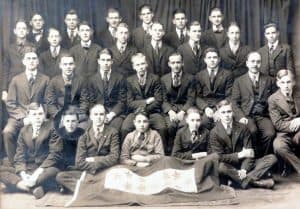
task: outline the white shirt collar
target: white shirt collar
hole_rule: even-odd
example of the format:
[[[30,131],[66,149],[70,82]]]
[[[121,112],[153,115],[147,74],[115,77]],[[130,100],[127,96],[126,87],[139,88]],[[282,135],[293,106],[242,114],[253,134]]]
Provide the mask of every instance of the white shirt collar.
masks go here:
[[[81,41],[81,46],[84,47],[88,47],[88,49],[91,45],[91,40],[87,41],[89,42],[85,42]]]
[[[35,80],[37,73],[37,69],[36,69],[33,71],[25,70],[25,73],[28,80],[32,77],[32,74]]]
[[[124,50],[126,49],[127,45],[127,43],[123,44],[119,43],[121,42],[116,42],[116,45],[119,51],[120,51],[121,47],[125,47]]]
[[[269,50],[271,47],[272,46],[274,46],[274,49],[276,49],[279,43],[278,39],[276,42],[272,44],[268,43]]]
[[[181,78],[182,74],[182,69],[179,73],[179,78]],[[172,76],[172,79],[174,79],[175,73],[173,72],[171,72]]]
[[[236,52],[240,46],[240,42],[237,44],[235,44],[230,41],[228,42],[229,44],[229,46],[232,51]]]
[[[147,78],[147,70],[142,78],[141,76],[140,78],[140,75],[138,73],[137,76],[140,82],[141,79],[145,79],[143,81],[145,82]]]
[[[74,31],[74,36],[77,36],[78,32],[78,28],[76,28],[72,31]],[[71,30],[72,29],[67,28],[67,32],[70,38]]]
[[[215,76],[218,72],[219,67],[217,65],[217,67],[213,69],[214,71]],[[211,74],[212,69],[207,67],[207,69],[210,76]]]
[[[251,80],[254,81],[255,78],[255,81],[259,81],[260,72],[259,74],[259,72],[255,74],[254,74],[249,71],[248,70],[248,74]]]
[[[216,25],[212,25],[213,32],[214,31],[223,31],[224,29],[224,28],[221,24],[217,27]]]
[[[113,37],[114,35],[115,37],[116,29],[117,28],[114,28],[110,26],[109,25],[108,29]]]
[[[181,30],[177,28],[175,29],[178,36],[179,38],[180,36]],[[181,31],[183,31],[183,35],[186,36],[187,32],[187,29],[185,28]]]
[[[190,39],[189,42],[190,45],[193,50],[195,43],[195,42]],[[200,44],[200,40],[197,45],[199,48]]]
[[[103,132],[104,129],[104,124],[102,126],[99,127],[95,127],[93,126],[93,131],[94,131],[94,133],[96,134],[98,130],[101,132]],[[97,129],[99,129],[97,130]]]
[[[152,21],[150,24],[145,24],[143,21],[142,26],[144,30],[145,31],[149,31],[153,23]]]
[[[221,122],[225,130],[226,130],[228,126],[228,124],[231,129],[232,129],[233,123],[232,121],[230,124],[223,123],[221,120]]]
[[[54,50],[55,47],[57,49],[57,53],[61,52],[60,51],[60,47],[61,48],[59,44],[57,47],[50,46],[50,51],[53,52]]]
[[[101,77],[103,80],[104,76],[104,71],[100,69],[100,71],[99,69]],[[111,72],[111,68],[107,74],[108,79],[110,79]]]
[[[157,42],[160,49],[162,46],[162,41],[157,41],[159,42],[152,40],[151,39],[151,44],[154,49],[155,49]]]

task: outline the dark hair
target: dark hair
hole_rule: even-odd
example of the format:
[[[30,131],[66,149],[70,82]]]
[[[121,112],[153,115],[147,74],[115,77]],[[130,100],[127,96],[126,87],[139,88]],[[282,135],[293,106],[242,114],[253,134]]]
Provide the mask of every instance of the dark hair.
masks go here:
[[[110,55],[113,60],[113,55],[112,51],[108,48],[103,48],[98,54],[97,59],[99,59],[102,54],[106,54]]]
[[[174,18],[176,14],[183,13],[185,15],[186,15],[186,11],[185,10],[181,8],[178,8],[174,10],[172,14],[173,18]]]
[[[120,11],[119,13],[118,9],[114,8],[108,8],[107,12],[106,17],[108,17],[108,14],[111,13],[118,13],[120,17]]]
[[[163,30],[165,30],[164,27],[165,26],[161,23],[157,21],[156,22],[155,20],[151,26],[151,30],[155,24],[160,25],[162,26]]]
[[[192,26],[200,26],[201,29],[201,25],[199,21],[192,21],[188,26],[188,30],[190,30]]]
[[[144,4],[140,6],[138,10],[139,10],[139,13],[141,13],[141,11],[145,8],[147,8],[151,11],[149,12],[153,12],[152,8],[150,4]]]
[[[48,30],[48,36],[46,37],[49,37],[51,31],[57,31],[61,37],[60,31],[57,29],[53,27],[50,27]]]
[[[211,12],[218,11],[223,15],[222,10],[220,8],[216,7],[214,8],[210,11],[210,15],[213,13]]]
[[[86,21],[82,21],[80,22],[78,27],[82,26],[83,25],[87,26],[91,29],[93,29],[90,24]]]
[[[37,51],[35,47],[31,46],[25,46],[22,51],[21,53],[22,55],[23,60],[24,58],[26,53],[31,53],[32,52],[37,54],[37,52],[35,51]]]
[[[276,77],[277,80],[279,80],[285,76],[291,76],[292,79],[295,80],[295,76],[292,71],[286,69],[282,69],[278,71]]]
[[[217,54],[219,58],[219,55],[220,57],[218,49],[212,47],[208,47],[210,48],[205,49],[203,54],[205,58],[206,56],[209,52],[213,52]]]
[[[219,109],[224,106],[231,105],[233,104],[228,100],[224,99],[225,100],[221,100],[221,101],[217,103],[216,107],[218,108],[216,109]]]
[[[251,54],[259,54],[261,56],[259,52],[255,51],[252,51],[248,53],[246,58],[248,58],[245,60],[248,60]]]
[[[27,113],[29,113],[29,111],[34,110],[36,110],[40,108],[41,106],[43,110],[45,113],[45,108],[43,104],[37,102],[34,102],[30,103],[27,107]]]
[[[269,23],[265,25],[264,26],[264,30],[266,30],[266,29],[271,27],[275,27],[276,31],[278,31],[278,27],[276,23],[270,22],[272,23]]]
[[[134,117],[135,119],[138,115],[142,115],[148,118],[149,120],[149,114],[145,108],[144,107],[140,107],[136,109],[134,113]]]
[[[60,54],[58,59],[59,63],[61,62],[62,58],[67,57],[72,57],[74,61],[74,58],[72,54],[68,52],[64,52]]]
[[[37,12],[36,12],[32,14],[31,19],[31,21],[33,17],[37,15],[38,15],[44,20],[43,16],[39,13]]]
[[[76,15],[78,18],[78,15],[75,9],[71,9],[66,13],[66,17],[68,15]]]
[[[177,51],[174,51],[176,52],[172,52],[169,56],[168,59],[169,61],[170,57],[175,56],[180,56],[182,60],[183,63],[183,57],[181,53]]]
[[[227,28],[227,32],[228,32],[230,27],[235,26],[239,28],[240,30],[239,24],[238,26],[237,22],[233,21],[234,22],[230,22]]]
[[[71,115],[76,115],[77,120],[79,119],[78,110],[78,108],[77,107],[73,105],[70,105],[66,107],[62,114],[62,116]]]

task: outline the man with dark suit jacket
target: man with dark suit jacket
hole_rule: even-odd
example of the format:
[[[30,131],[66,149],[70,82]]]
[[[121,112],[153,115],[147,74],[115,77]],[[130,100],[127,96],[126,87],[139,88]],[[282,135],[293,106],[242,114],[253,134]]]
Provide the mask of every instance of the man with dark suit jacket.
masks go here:
[[[219,166],[219,173],[223,176],[232,180],[241,188],[246,189],[250,186],[269,188],[270,190],[274,185],[273,178],[261,179],[277,161],[276,155],[270,154],[258,159],[255,159],[254,150],[252,146],[252,140],[251,135],[246,126],[233,120],[233,108],[230,102],[223,100],[218,103],[217,107],[220,119],[210,133],[210,143],[212,151],[213,152],[218,154],[220,163]]]
[[[300,144],[300,104],[298,100],[295,96],[295,78],[292,72],[283,68],[282,70],[278,71],[276,79],[277,81],[276,83],[279,88],[275,93],[270,96],[268,101],[269,105],[269,110],[271,119],[275,127],[277,134],[273,144],[274,152],[291,165],[296,171],[299,178],[300,172],[300,160],[295,153],[295,148],[298,148]]]
[[[92,179],[94,175],[118,163],[120,153],[119,136],[118,131],[110,126],[105,124],[106,115],[104,106],[99,104],[95,104],[90,111],[90,119],[92,123],[91,125],[79,139],[77,146],[76,158],[75,162],[77,170],[71,171],[62,172],[58,174],[56,178],[57,182],[71,191],[74,192],[77,182],[83,174],[87,176],[87,177]]]
[[[81,100],[80,98],[81,108],[84,109],[88,114],[88,110],[94,105],[98,103],[103,105],[107,111],[105,123],[110,125],[118,130],[121,128],[123,120],[123,114],[125,113],[126,101],[126,82],[123,76],[114,69],[112,69],[113,57],[111,50],[107,49],[104,49],[98,53],[98,71],[86,81],[87,84],[83,90],[81,94]]]
[[[40,72],[41,72],[49,77],[50,79],[60,74],[61,72],[59,68],[59,57],[62,53],[66,53],[66,50],[62,48],[60,44],[61,42],[61,37],[60,33],[57,29],[53,28],[49,28],[48,33],[48,40],[50,47],[45,51],[41,53],[39,58],[40,62]]]
[[[39,54],[47,49],[49,46],[46,35],[46,31],[44,27],[44,20],[40,13],[34,13],[30,21],[30,24],[32,28],[32,31],[31,29],[28,36],[28,40],[34,44],[38,54]]]
[[[80,43],[74,46],[70,49],[70,52],[74,58],[76,64],[76,68],[75,73],[76,74],[80,77],[88,77],[92,75],[97,72],[98,62],[97,64],[97,59],[98,55],[101,50],[100,46],[92,42],[92,38],[93,30],[91,26],[85,21],[84,21],[79,24],[79,29],[78,33],[81,40]]]
[[[184,9],[182,9],[178,8],[173,11],[173,18],[172,23],[174,24],[175,28],[175,30],[168,33],[164,36],[164,40],[166,44],[172,47],[173,47],[176,51],[179,46],[188,41],[187,28],[187,22],[186,13]]]
[[[27,106],[33,102],[44,103],[44,97],[49,78],[38,71],[38,66],[39,62],[38,57],[35,51],[31,48],[25,48],[25,53],[23,59],[23,63],[25,67],[25,72],[19,74],[13,78],[11,82],[9,87],[7,100],[6,104],[9,115],[8,121],[3,131],[3,137],[6,153],[10,163],[13,164],[13,160],[16,150],[16,139],[18,135],[20,129],[25,125],[29,124],[30,120],[26,116]]]
[[[98,37],[96,37],[98,44],[105,48],[109,48],[113,46],[115,43],[116,33],[117,27],[122,20],[122,19],[118,10],[113,8],[109,8],[107,12],[106,21],[108,25],[108,26],[105,30],[101,31]]]
[[[150,29],[153,23],[153,19],[154,15],[153,10],[150,4],[144,4],[139,7],[139,17],[142,22],[142,24],[141,26],[134,29],[132,33],[132,42],[135,47],[141,52],[144,48],[145,45],[149,44],[151,38],[150,37]]]
[[[194,75],[200,71],[204,66],[203,60],[203,52],[207,46],[200,44],[201,32],[201,26],[199,22],[197,21],[193,21],[189,26],[187,33],[189,37],[189,41],[183,44],[178,47],[178,52],[182,53],[184,64],[184,72]]]
[[[228,69],[232,71],[234,79],[246,73],[247,71],[246,62],[247,56],[250,51],[250,47],[247,46],[242,44],[240,40],[240,29],[238,25],[234,22],[229,25],[227,32],[228,41],[226,43],[220,50],[220,54],[222,61],[221,65],[226,69]]]
[[[291,47],[287,44],[285,44],[279,43],[279,32],[277,27],[275,23],[271,23],[264,26],[264,34],[267,41],[267,44],[258,50],[258,51],[261,55],[262,59],[261,68],[261,72],[264,74],[269,75],[275,78],[278,71],[282,69],[286,69],[290,70],[294,73],[294,67],[293,56]]]
[[[78,34],[78,28],[79,20],[78,15],[74,9],[68,11],[65,17],[65,19],[64,21],[66,26],[66,30],[62,33],[62,41],[61,43],[62,47],[68,50],[79,43],[80,42],[80,38]]]
[[[183,72],[183,62],[182,55],[177,52],[170,54],[168,64],[172,72],[165,75],[161,78],[163,96],[163,100],[162,109],[164,114],[168,129],[168,135],[169,139],[167,142],[167,148],[171,149],[166,151],[171,151],[173,145],[173,141],[177,130],[184,125],[184,117],[187,111],[190,107],[194,105],[195,99],[194,79],[192,75]]]
[[[272,152],[272,146],[274,137],[276,133],[271,121],[268,115],[268,105],[267,101],[270,95],[274,92],[275,88],[275,84],[272,78],[263,74],[259,72],[261,61],[261,55],[257,52],[250,52],[247,59],[246,64],[248,68],[248,73],[243,75],[235,80],[232,91],[232,97],[231,97],[236,120],[243,124],[247,126],[251,133],[253,141],[253,145],[257,156],[263,156],[267,154]]]
[[[201,42],[205,45],[219,49],[225,45],[226,41],[226,34],[224,28],[222,24],[224,17],[220,8],[213,8],[210,13],[209,18],[210,23],[211,21],[212,27],[212,28],[205,31],[202,36]]]
[[[174,50],[170,47],[165,44],[162,39],[165,33],[164,28],[162,24],[158,22],[154,22],[151,27],[150,30],[150,34],[151,38],[150,42],[146,45],[144,45],[144,47],[143,51],[147,59],[148,67],[148,71],[160,77],[169,72],[171,72],[170,71],[167,64],[169,56]]]
[[[131,46],[129,42],[128,43],[129,35],[129,28],[127,24],[125,23],[121,23],[117,26],[116,35],[116,42],[111,48],[112,54],[113,52],[114,61],[112,67],[118,71],[121,74],[127,78],[127,77],[132,75],[136,72],[132,69],[131,61],[131,57],[138,51],[135,47]]]
[[[196,105],[204,115],[203,118],[203,123],[206,128],[212,129],[214,125],[214,120],[217,120],[217,115],[215,114],[216,108],[216,104],[220,101],[230,97],[233,83],[233,77],[231,72],[227,70],[223,69],[219,67],[220,59],[219,53],[218,53],[217,49],[213,48],[207,48],[204,52],[204,61],[207,67],[203,70],[196,74]]]
[[[50,180],[55,177],[59,170],[57,169],[58,164],[62,159],[61,153],[63,146],[62,142],[55,130],[52,121],[45,121],[46,114],[41,104],[37,103],[31,103],[28,107],[28,117],[30,121],[30,125],[26,125],[21,130],[17,142],[17,147],[16,154],[14,159],[15,173],[1,172],[1,179],[6,185],[15,187],[20,190],[33,193],[36,199],[43,197],[45,186],[49,186]]]
[[[134,130],[134,126],[133,122],[134,116],[134,112],[139,108],[144,108],[149,114],[149,118],[150,124],[152,128],[158,131],[162,138],[165,146],[166,144],[166,135],[167,129],[164,118],[161,114],[161,107],[163,100],[161,85],[161,83],[158,76],[146,71],[148,66],[145,55],[141,53],[136,53],[132,58],[132,65],[137,74],[132,76],[127,79],[127,99],[128,113],[130,113],[126,118],[123,123],[122,130],[122,141],[128,133]]]

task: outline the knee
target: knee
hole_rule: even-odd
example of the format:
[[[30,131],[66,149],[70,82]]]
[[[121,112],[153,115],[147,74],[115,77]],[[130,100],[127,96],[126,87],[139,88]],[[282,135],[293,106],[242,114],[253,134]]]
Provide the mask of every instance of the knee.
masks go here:
[[[278,159],[277,158],[274,154],[270,154],[266,156],[266,162],[271,166],[277,163]]]
[[[270,140],[274,139],[276,135],[276,131],[273,129],[268,129],[264,130],[264,131],[263,135]]]
[[[58,183],[61,184],[65,178],[66,176],[66,172],[59,172],[56,176],[56,178],[55,178]]]
[[[252,136],[253,134],[253,136],[256,135],[257,131],[257,127],[255,123],[251,120],[250,119],[247,125],[247,129],[248,128]]]
[[[219,163],[219,165],[218,170],[221,175],[227,174],[227,169],[228,171],[227,166],[223,163]]]
[[[284,155],[287,151],[288,150],[288,146],[287,144],[283,142],[281,138],[276,138],[273,143],[273,148],[275,153],[280,155]]]

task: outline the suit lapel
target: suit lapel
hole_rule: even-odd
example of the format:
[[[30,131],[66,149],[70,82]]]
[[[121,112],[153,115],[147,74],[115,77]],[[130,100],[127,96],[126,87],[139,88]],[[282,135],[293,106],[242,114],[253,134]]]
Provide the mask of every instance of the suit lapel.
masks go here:
[[[132,85],[136,88],[140,96],[141,95],[143,94],[141,88],[141,87],[138,80],[138,76],[136,74],[134,75],[133,84]]]
[[[147,73],[147,75],[145,87],[145,94],[146,96],[148,92],[150,87],[151,87],[152,83],[152,77],[150,73]]]
[[[233,121],[232,128],[232,137],[231,135],[232,140],[232,144],[233,152],[235,152],[236,147],[239,137],[239,130],[240,132],[239,128],[240,129],[238,125],[234,122]]]
[[[103,133],[98,142],[97,154],[98,152],[99,154],[99,152],[101,149],[107,138],[106,134],[107,134],[106,128],[104,125],[104,128]]]
[[[25,144],[30,148],[28,149],[34,150],[35,145],[33,143],[33,139],[32,141],[33,132],[31,124],[30,126],[27,126],[26,128],[26,132],[24,134],[24,140]]]
[[[27,98],[31,98],[30,88],[29,86],[29,82],[26,76],[25,71],[22,75],[21,79],[20,83],[21,82],[25,85],[24,87],[24,91]]]
[[[292,109],[291,111],[290,107],[287,102],[285,97],[284,96],[280,91],[281,90],[278,90],[277,95],[277,102],[278,100],[277,104],[287,113],[291,116],[293,117],[295,115],[292,113]],[[295,104],[297,107],[296,103],[296,100],[294,98]]]
[[[30,98],[32,98],[36,92],[38,92],[41,85],[40,86],[41,78],[41,74],[38,72],[36,76],[36,78],[33,84],[30,94]]]
[[[207,69],[204,69],[203,74],[204,79],[205,83],[205,84],[209,90],[210,91],[212,91],[210,80],[209,74]]]
[[[79,82],[80,82],[78,77],[75,75],[74,75],[72,83],[71,94],[71,100],[72,102],[76,94],[77,88],[78,90]]]
[[[35,142],[35,153],[38,150],[44,140],[47,139],[48,131],[46,127],[44,126],[46,126],[46,122],[43,122],[43,123],[40,128],[38,136]]]
[[[252,84],[252,81],[251,81],[248,73],[247,72],[244,76],[244,80],[243,78],[244,82],[242,83],[244,83],[246,88],[247,88],[251,95],[251,96],[255,96],[254,95]]]
[[[217,132],[222,139],[224,139],[225,144],[226,142],[227,147],[232,148],[233,148],[232,140],[231,139],[227,134],[225,129],[221,122],[218,122],[216,126],[217,128]]]
[[[181,86],[179,87],[176,100],[178,101],[179,99],[182,95],[183,88],[184,90],[186,85],[187,85],[188,81],[188,79],[185,73],[183,72],[182,71],[181,82]],[[172,83],[172,78],[171,81]]]
[[[104,86],[103,81],[101,77],[101,73],[100,75],[99,69],[95,75],[94,76],[96,77],[94,77],[96,85],[97,85],[99,91],[103,94],[104,92],[103,93]]]
[[[281,53],[282,49],[282,45],[278,44],[278,45],[275,50],[273,54],[273,58],[275,58]]]
[[[259,78],[259,98],[261,98],[263,94],[266,87],[266,77],[265,77],[261,74]]]

